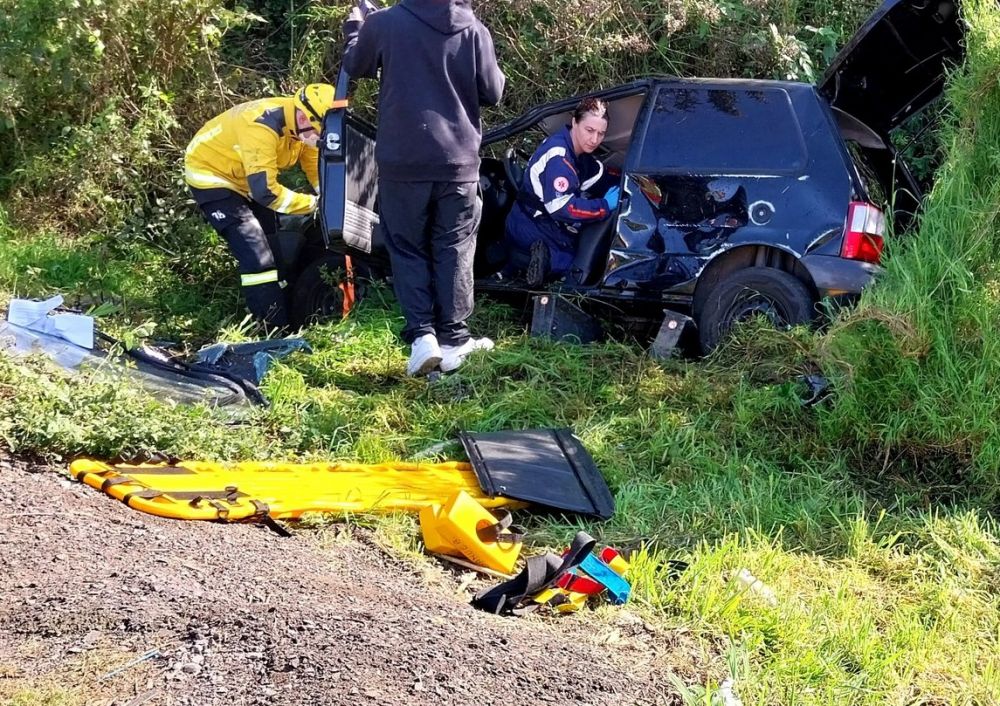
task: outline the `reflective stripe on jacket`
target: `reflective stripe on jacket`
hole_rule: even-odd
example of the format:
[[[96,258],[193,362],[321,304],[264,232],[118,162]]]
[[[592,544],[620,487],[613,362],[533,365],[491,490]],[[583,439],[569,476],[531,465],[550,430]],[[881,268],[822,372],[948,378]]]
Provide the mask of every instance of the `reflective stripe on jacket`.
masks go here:
[[[228,189],[239,193],[275,211],[290,214],[311,213],[316,207],[317,196],[297,192],[280,184],[277,179],[278,173],[299,163],[314,189],[318,189],[318,150],[294,139],[295,109],[292,96],[261,99],[238,105],[207,122],[190,142],[185,153],[185,180],[188,185],[201,189]]]

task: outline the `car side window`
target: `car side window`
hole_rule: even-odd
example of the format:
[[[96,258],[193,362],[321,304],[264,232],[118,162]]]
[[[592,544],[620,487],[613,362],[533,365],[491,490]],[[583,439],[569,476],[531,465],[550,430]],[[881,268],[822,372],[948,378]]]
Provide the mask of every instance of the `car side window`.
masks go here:
[[[689,84],[659,86],[646,116],[643,134],[633,158],[633,171],[643,174],[672,174],[789,175],[803,173],[807,163],[806,145],[788,93],[780,87],[746,88],[705,87]]]

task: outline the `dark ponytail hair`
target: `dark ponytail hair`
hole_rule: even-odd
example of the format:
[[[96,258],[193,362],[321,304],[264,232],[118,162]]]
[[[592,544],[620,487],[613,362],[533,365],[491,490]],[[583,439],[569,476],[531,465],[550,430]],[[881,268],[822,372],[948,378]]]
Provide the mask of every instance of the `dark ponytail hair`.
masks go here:
[[[579,123],[586,115],[591,114],[608,121],[607,104],[601,99],[594,97],[584,97],[578,104],[574,110],[572,117],[574,123]]]

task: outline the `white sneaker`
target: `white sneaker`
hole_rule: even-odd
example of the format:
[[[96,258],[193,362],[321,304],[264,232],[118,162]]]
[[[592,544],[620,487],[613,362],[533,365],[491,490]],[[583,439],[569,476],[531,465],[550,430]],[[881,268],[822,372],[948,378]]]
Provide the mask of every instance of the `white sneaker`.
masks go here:
[[[407,366],[407,374],[411,376],[420,376],[430,374],[442,361],[442,351],[434,334],[426,334],[413,341],[411,348],[411,354]]]
[[[461,366],[469,353],[480,350],[492,350],[494,347],[494,343],[490,338],[478,338],[480,339],[470,338],[464,343],[458,346],[451,346],[445,345],[440,347],[442,357],[440,363],[441,370],[444,372],[450,372]]]

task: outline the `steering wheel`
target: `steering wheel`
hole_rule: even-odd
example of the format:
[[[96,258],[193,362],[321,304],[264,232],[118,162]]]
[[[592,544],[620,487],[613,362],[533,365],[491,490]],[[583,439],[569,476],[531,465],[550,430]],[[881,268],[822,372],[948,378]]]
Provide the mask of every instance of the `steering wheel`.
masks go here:
[[[512,146],[506,150],[503,161],[504,170],[510,187],[515,191],[519,190],[523,179],[524,170],[516,161],[518,156],[517,151]]]

